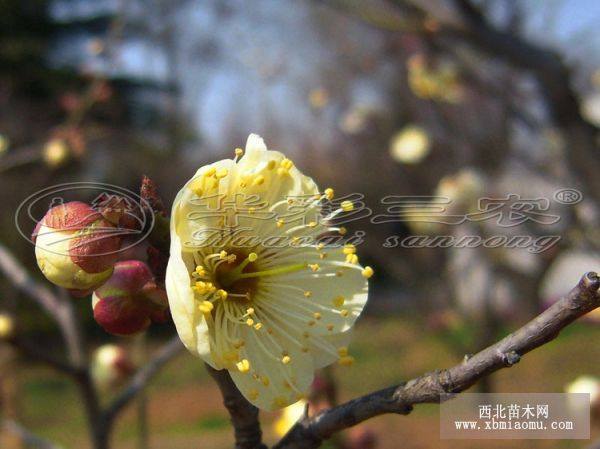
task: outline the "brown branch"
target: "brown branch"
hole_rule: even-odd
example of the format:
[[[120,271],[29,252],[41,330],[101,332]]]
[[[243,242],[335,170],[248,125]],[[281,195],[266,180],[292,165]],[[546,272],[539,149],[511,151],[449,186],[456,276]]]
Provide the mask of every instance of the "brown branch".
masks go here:
[[[150,359],[148,363],[138,370],[132,378],[129,383],[107,408],[104,413],[103,420],[110,426],[116,417],[136,396],[152,379],[160,370],[165,365],[183,350],[183,346],[178,336],[174,336],[158,350],[156,354]]]
[[[499,342],[470,357],[466,357],[462,363],[448,369],[428,373],[410,381],[365,395],[333,408],[324,411],[311,418],[301,419],[273,449],[311,449],[319,447],[322,441],[328,438],[334,433],[376,416],[387,413],[408,414],[417,403],[439,403],[441,397],[446,394],[464,391],[481,379],[500,369],[509,367],[517,363],[524,354],[554,339],[562,329],[583,315],[600,306],[600,279],[596,273],[587,273],[570,293],[517,331],[509,335]]]
[[[266,447],[262,442],[262,433],[258,417],[259,413],[258,409],[248,402],[236,387],[227,370],[216,370],[208,365],[206,365],[207,370],[216,382],[223,396],[224,404],[230,415],[235,435],[235,449],[266,449]]]

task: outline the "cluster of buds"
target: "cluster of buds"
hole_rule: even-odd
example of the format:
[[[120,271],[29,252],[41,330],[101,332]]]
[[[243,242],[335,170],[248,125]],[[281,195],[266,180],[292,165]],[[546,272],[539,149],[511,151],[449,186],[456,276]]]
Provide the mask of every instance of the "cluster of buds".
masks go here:
[[[168,304],[165,291],[155,281],[152,271],[145,263],[137,260],[119,261],[123,229],[134,229],[138,226],[137,217],[129,213],[130,206],[125,199],[116,196],[104,198],[99,206],[94,208],[85,203],[76,201],[61,204],[50,209],[36,227],[32,236],[38,266],[47,279],[56,285],[69,289],[74,296],[86,296],[93,292],[92,303],[94,318],[107,332],[117,335],[132,335],[143,331],[153,322],[164,322],[168,317]]]
[[[117,345],[108,344],[98,347],[93,355],[91,367],[91,372],[92,378],[97,387],[103,390],[113,389],[117,387],[134,372],[135,367],[128,352],[122,347]]]

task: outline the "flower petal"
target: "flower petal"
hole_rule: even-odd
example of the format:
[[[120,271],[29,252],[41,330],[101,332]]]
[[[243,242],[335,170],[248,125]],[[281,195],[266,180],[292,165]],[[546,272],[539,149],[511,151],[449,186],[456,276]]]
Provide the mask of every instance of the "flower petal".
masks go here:
[[[181,340],[190,352],[200,355],[207,363],[212,364],[209,341],[208,328],[202,315],[195,306],[194,295],[190,286],[189,269],[182,257],[181,242],[176,233],[172,232],[171,239],[170,257],[167,267],[165,283],[172,317]]]
[[[341,248],[323,249],[327,256],[324,260],[319,259],[316,251],[312,255],[300,257],[296,262],[303,262],[308,257],[315,257],[314,263],[319,264],[318,271],[314,272],[310,269],[287,274],[272,276],[268,283],[267,295],[274,306],[289,313],[297,315],[299,321],[305,326],[309,323],[314,323],[310,326],[310,332],[316,335],[328,335],[347,331],[361,314],[368,298],[368,281],[361,274],[362,267],[357,264],[347,264]]]
[[[247,326],[242,329],[242,335],[246,343],[240,355],[250,361],[251,372],[243,373],[235,370],[231,372],[232,378],[242,393],[251,403],[264,410],[275,410],[289,405],[298,401],[308,392],[314,376],[314,369],[311,355],[307,352],[303,352],[298,340],[298,335],[294,336],[294,331],[287,329],[284,322],[269,314],[257,312],[257,316],[264,322],[265,326],[259,331]],[[283,357],[281,351],[284,347],[289,360],[287,364],[282,361]],[[268,334],[269,328],[274,333]]]

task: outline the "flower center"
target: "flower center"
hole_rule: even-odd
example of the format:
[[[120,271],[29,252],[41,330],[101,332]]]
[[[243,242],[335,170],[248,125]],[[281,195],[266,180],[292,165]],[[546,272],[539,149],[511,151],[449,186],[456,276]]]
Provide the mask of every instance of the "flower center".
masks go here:
[[[220,264],[215,271],[215,282],[217,286],[227,291],[236,295],[243,295],[250,299],[257,289],[258,278],[252,277],[246,278],[241,276],[246,273],[256,271],[255,262],[258,256],[254,253],[246,254],[238,252],[228,252],[228,254],[236,256],[234,262]]]
[[[247,295],[251,298],[252,294],[257,290],[258,282],[261,277],[266,277],[276,275],[289,273],[301,270],[307,267],[306,263],[300,263],[285,265],[263,270],[260,270],[256,263],[258,256],[256,253],[252,252],[246,255],[236,253],[228,253],[236,256],[234,262],[222,264],[217,267],[215,274],[215,280],[217,285],[229,293]]]

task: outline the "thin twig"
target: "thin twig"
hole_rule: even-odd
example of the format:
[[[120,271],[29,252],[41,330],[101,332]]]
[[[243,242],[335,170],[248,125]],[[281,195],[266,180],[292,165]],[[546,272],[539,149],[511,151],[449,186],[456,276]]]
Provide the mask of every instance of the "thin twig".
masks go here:
[[[333,408],[324,411],[311,418],[301,419],[273,449],[313,449],[319,447],[323,440],[328,438],[334,433],[357,424],[373,417],[387,413],[407,414],[411,412],[414,405],[424,403],[439,403],[441,397],[449,393],[457,393],[465,390],[486,376],[500,369],[509,367],[517,363],[524,354],[554,339],[562,329],[583,315],[600,306],[600,279],[596,273],[587,273],[570,293],[517,331],[509,335],[499,342],[470,357],[466,357],[463,362],[451,368],[426,374],[410,381],[365,395]]]
[[[107,422],[112,422],[119,412],[125,408],[159,371],[165,365],[183,350],[183,346],[178,336],[174,336],[158,350],[158,352],[153,356],[149,362],[137,371],[128,384],[111,404],[109,405],[104,414],[104,420]]]
[[[12,420],[5,420],[2,424],[2,428],[7,432],[17,435],[26,445],[24,446],[39,449],[62,449],[62,447],[46,440],[38,436],[18,423]]]
[[[58,297],[47,287],[33,279],[24,268],[4,245],[0,243],[0,270],[13,285],[27,295],[31,299],[37,303],[51,316],[56,317],[59,301]]]

